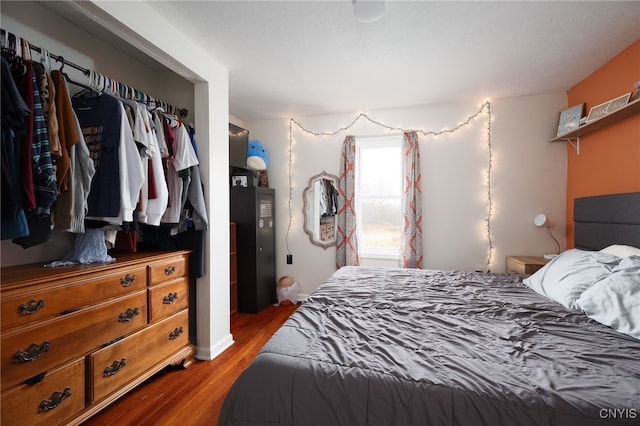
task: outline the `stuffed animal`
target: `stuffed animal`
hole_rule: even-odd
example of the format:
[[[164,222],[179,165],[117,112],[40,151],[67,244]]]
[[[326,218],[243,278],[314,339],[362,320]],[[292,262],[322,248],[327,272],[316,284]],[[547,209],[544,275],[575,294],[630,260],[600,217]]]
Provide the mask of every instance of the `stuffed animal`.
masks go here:
[[[247,154],[247,167],[252,169],[256,171],[260,171],[267,170],[269,161],[267,153],[263,145],[257,140],[250,140],[248,145]]]
[[[263,187],[269,187],[269,184],[267,170],[269,162],[267,153],[263,145],[257,140],[250,140],[248,145],[247,154],[247,167],[255,171],[258,177],[258,186]]]

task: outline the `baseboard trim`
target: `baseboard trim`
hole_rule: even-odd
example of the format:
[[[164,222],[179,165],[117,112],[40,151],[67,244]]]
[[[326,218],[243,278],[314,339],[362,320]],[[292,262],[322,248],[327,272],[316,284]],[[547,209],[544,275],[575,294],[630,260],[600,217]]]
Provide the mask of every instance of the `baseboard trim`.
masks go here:
[[[230,333],[215,344],[208,348],[206,348],[199,346],[196,348],[196,352],[194,357],[199,360],[210,361],[214,359],[219,355],[225,350],[234,344],[235,342],[231,333]]]

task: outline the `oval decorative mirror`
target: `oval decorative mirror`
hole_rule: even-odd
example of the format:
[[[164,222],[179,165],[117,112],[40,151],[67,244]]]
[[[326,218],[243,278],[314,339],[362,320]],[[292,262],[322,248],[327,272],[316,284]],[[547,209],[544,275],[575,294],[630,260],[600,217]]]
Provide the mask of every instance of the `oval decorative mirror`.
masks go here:
[[[307,186],[303,192],[303,200],[304,230],[308,235],[311,243],[318,246],[325,248],[336,245],[338,198],[338,177],[327,173],[325,171],[310,178]]]

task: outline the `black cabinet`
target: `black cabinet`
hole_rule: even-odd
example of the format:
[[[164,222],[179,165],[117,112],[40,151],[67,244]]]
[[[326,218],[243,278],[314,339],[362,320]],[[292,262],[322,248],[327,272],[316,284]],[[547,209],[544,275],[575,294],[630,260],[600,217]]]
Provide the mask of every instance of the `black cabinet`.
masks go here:
[[[230,187],[230,220],[236,223],[237,280],[238,311],[248,313],[257,313],[277,300],[276,295],[275,258],[275,190],[271,188],[257,187]]]

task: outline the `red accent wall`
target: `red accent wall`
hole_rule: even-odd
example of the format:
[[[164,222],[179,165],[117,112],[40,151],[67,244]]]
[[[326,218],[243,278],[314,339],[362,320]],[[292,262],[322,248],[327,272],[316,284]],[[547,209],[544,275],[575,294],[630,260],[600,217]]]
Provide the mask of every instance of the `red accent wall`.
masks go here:
[[[574,247],[573,238],[573,203],[575,198],[586,196],[640,191],[640,113],[581,138],[579,156],[571,145],[567,143],[567,167],[566,244],[567,248]],[[587,115],[591,107],[633,91],[634,82],[640,80],[640,39],[631,45],[568,91],[568,106],[574,106],[585,102]]]

